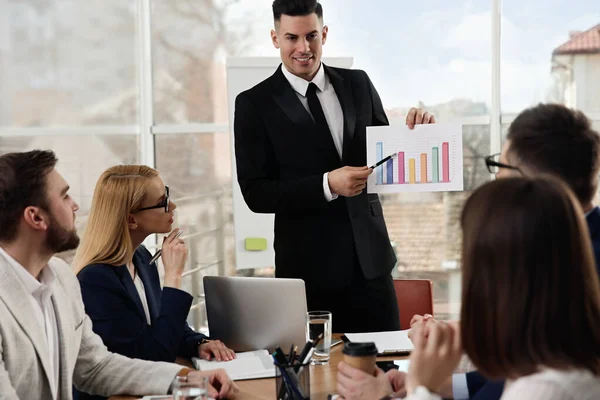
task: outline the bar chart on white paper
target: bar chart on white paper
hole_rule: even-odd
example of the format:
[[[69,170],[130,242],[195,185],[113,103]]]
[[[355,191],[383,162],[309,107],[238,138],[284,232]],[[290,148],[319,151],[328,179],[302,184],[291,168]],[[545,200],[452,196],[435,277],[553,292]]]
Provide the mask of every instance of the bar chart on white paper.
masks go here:
[[[430,124],[428,125],[416,125],[414,131],[405,126],[384,126],[367,128],[367,165],[373,165],[391,155],[389,160],[376,167],[367,182],[367,192],[373,193],[423,192],[444,191],[463,191],[463,162],[462,139],[462,124]]]

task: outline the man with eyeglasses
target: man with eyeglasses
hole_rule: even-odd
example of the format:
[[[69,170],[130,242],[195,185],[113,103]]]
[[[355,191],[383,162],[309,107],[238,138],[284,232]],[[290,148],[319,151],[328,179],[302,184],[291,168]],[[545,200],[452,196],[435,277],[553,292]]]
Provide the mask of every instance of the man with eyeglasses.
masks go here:
[[[489,172],[495,174],[498,179],[515,176],[534,176],[549,174],[562,179],[576,195],[585,213],[592,242],[597,269],[600,276],[600,208],[594,205],[594,200],[598,187],[598,173],[600,169],[600,135],[592,129],[589,119],[581,112],[556,104],[541,104],[521,112],[511,124],[501,153],[485,157],[485,163]],[[504,381],[489,381],[478,372],[474,371],[466,374],[455,374],[439,393],[445,398],[487,400],[500,400],[504,387]],[[414,316],[411,324],[435,322],[430,316]]]

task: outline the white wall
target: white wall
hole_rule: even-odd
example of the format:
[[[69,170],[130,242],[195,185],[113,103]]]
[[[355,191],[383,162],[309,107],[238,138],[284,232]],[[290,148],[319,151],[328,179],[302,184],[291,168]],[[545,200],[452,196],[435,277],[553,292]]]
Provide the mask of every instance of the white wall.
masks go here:
[[[577,108],[589,114],[594,113],[600,113],[600,54],[592,54],[588,55],[578,55],[574,57],[574,77],[576,82],[577,88],[576,102]]]

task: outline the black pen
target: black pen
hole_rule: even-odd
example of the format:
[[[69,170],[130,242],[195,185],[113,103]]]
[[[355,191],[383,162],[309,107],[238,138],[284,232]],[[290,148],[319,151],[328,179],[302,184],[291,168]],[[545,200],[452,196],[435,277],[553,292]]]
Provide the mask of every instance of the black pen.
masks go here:
[[[370,167],[369,168],[373,169],[384,163],[389,160],[397,156],[397,153],[393,153],[379,161],[375,164]]]
[[[323,340],[323,333],[322,333],[318,335],[318,337],[313,340],[311,345],[314,349],[322,338]]]
[[[160,257],[162,253],[162,249],[159,249],[156,254],[152,257],[149,263],[151,263],[150,264],[154,262]],[[183,230],[179,230],[177,234],[176,233],[175,238],[178,238],[183,232]]]

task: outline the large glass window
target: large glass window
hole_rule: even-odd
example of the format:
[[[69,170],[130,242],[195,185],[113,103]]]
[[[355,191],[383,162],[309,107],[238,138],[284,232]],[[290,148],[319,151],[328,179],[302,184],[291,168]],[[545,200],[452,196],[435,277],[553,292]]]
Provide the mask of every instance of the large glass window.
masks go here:
[[[501,76],[502,112],[511,114],[518,113],[523,109],[541,102],[559,102],[582,110],[587,113],[600,113],[600,100],[597,94],[600,90],[600,13],[596,2],[589,0],[582,0],[574,2],[535,0],[503,0],[502,15],[502,63]]]
[[[2,76],[0,87],[0,126],[52,126],[135,123],[137,118],[137,93],[135,67],[135,0],[56,0],[48,1],[30,0],[8,1],[0,1],[0,69]]]
[[[202,274],[273,274],[273,268],[253,271],[237,271],[233,246],[229,120],[225,64],[228,56],[279,56],[268,35],[273,25],[270,2],[261,1],[117,0],[0,0],[0,153],[38,148],[55,149],[60,159],[59,169],[68,179],[81,206],[78,225],[84,226],[95,182],[104,168],[121,163],[153,162],[171,188],[178,207],[177,223],[186,230],[192,254],[189,270],[202,269],[187,279],[195,294],[201,293]],[[498,142],[516,113],[541,101],[557,101],[585,111],[600,128],[600,79],[599,12],[591,0],[566,3],[555,0],[502,0],[502,16],[493,13],[495,1],[431,1],[423,8],[405,0],[384,0],[367,7],[358,0],[323,0],[325,22],[329,27],[329,38],[323,49],[325,57],[353,57],[353,68],[366,70],[377,89],[392,124],[401,124],[410,106],[424,107],[435,114],[438,122],[463,122],[464,192],[382,196],[388,229],[399,260],[393,275],[402,278],[424,277],[434,280],[436,313],[443,317],[457,317],[460,288],[460,230],[457,217],[468,194],[490,177],[482,160]],[[501,38],[494,37],[493,21],[501,23]],[[501,132],[496,132],[498,121],[490,119],[502,113]],[[501,80],[495,82],[494,65],[500,68]],[[144,61],[149,47],[152,54],[151,62]],[[492,88],[500,86],[499,103]],[[152,103],[142,96],[151,91]],[[501,49],[494,48],[500,38]]]
[[[197,2],[185,0],[153,0],[153,8],[152,43],[153,49],[155,120],[158,124],[191,122],[196,123],[226,123],[228,119],[225,71],[226,56],[241,54],[253,44],[247,40],[255,26],[252,19],[238,13],[241,5],[237,1],[223,2],[219,1]],[[267,3],[261,5],[269,8]]]
[[[70,186],[70,194],[77,202],[80,208],[77,213],[76,226],[80,235],[82,235],[90,208],[94,190],[97,180],[104,170],[114,165],[121,164],[132,164],[138,162],[138,135],[43,135],[41,136],[26,136],[0,137],[0,154],[38,149],[51,149],[55,152],[58,159],[57,170],[63,176]],[[68,262],[71,262],[75,252],[71,251],[59,255]]]

